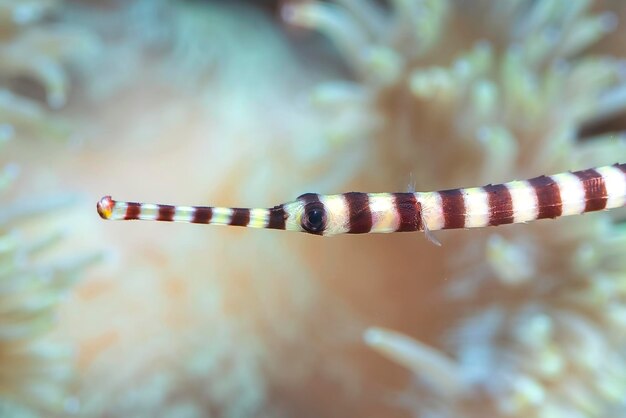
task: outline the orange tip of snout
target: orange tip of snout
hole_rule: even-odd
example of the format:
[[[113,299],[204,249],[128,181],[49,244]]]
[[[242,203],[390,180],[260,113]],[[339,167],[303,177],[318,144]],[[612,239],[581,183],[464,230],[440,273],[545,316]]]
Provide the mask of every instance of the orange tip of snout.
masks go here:
[[[109,219],[111,218],[114,202],[111,196],[105,196],[100,199],[97,204],[97,209],[98,213],[102,219]]]

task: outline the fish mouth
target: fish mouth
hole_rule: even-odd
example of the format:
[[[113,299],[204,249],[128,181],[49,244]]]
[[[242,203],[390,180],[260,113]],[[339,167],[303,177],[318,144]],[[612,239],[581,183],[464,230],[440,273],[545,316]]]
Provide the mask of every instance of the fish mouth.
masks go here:
[[[109,219],[111,218],[114,202],[111,196],[103,196],[97,203],[97,211],[102,219]]]

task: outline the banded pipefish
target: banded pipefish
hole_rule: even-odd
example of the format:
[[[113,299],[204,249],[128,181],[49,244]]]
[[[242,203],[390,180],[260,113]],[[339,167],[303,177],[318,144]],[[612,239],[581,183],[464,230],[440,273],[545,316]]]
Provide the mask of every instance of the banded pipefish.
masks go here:
[[[525,181],[518,181],[472,188],[462,188],[432,192],[378,193],[353,192],[331,195],[303,194],[294,201],[266,209],[195,206],[178,206],[117,201],[108,196],[103,197],[96,205],[101,218],[113,220],[142,220],[224,225],[297,231],[326,236],[341,234],[384,233],[421,231],[426,232],[445,229],[474,228],[519,223],[621,207],[626,205],[626,163],[533,178]]]

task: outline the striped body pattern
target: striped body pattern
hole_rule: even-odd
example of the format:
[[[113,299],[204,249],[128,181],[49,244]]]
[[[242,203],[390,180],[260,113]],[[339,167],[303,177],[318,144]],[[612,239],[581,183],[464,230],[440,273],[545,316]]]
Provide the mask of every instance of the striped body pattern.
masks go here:
[[[404,232],[483,227],[526,222],[626,206],[626,163],[611,166],[539,177],[524,181],[516,181],[482,187],[455,189],[432,192],[398,193],[368,193],[352,192],[334,195],[304,194],[294,201],[266,209],[258,208],[254,209],[199,206],[177,206],[115,201],[109,196],[103,197],[96,205],[101,218],[116,220],[145,220],[224,225],[297,231],[326,236],[348,233],[352,234]]]

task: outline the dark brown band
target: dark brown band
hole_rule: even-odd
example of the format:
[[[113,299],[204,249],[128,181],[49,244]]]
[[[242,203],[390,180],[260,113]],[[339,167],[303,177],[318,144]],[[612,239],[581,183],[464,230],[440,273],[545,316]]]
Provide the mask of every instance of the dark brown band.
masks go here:
[[[242,226],[244,227],[248,225],[250,220],[250,210],[246,208],[232,208],[233,211],[229,225],[234,226]]]
[[[209,223],[212,218],[212,208],[210,207],[196,207],[191,222],[194,223],[206,224]]]
[[[370,233],[372,226],[372,216],[370,208],[368,195],[367,193],[353,192],[348,192],[343,195],[345,198],[347,203],[349,216],[349,228],[348,233],[356,234],[363,233]]]
[[[562,203],[560,189],[557,183],[551,178],[547,176],[541,176],[528,180],[528,182],[533,188],[537,197],[537,204],[538,208],[537,219],[554,218],[562,215]]]
[[[159,205],[158,208],[158,213],[157,220],[160,221],[168,221],[170,222],[174,220],[175,208],[174,206],[168,205]]]
[[[585,208],[585,212],[588,212],[602,210],[606,207],[607,199],[608,199],[606,187],[604,180],[601,174],[594,169],[589,169],[572,173],[575,175],[582,181],[585,192],[585,199],[586,203]]]
[[[422,230],[422,223],[421,206],[417,201],[413,193],[394,193],[394,201],[397,212],[399,216],[399,226],[397,230],[399,232],[409,232]]]
[[[451,229],[464,228],[465,224],[465,213],[466,211],[464,199],[460,189],[453,189],[451,190],[445,190],[439,192],[441,199],[442,209],[444,220],[444,224],[443,229]]]
[[[503,184],[498,184],[496,185],[488,185],[482,188],[488,195],[489,219],[489,225],[494,226],[513,223],[514,219],[514,212],[511,194],[508,188]]]
[[[132,202],[128,202],[127,205],[125,217],[124,219],[127,220],[134,220],[139,219],[139,216],[141,212],[141,204],[139,203]]]
[[[286,227],[286,219],[287,217],[283,205],[279,205],[274,207],[269,210],[269,220],[267,228],[274,229],[284,230]]]

